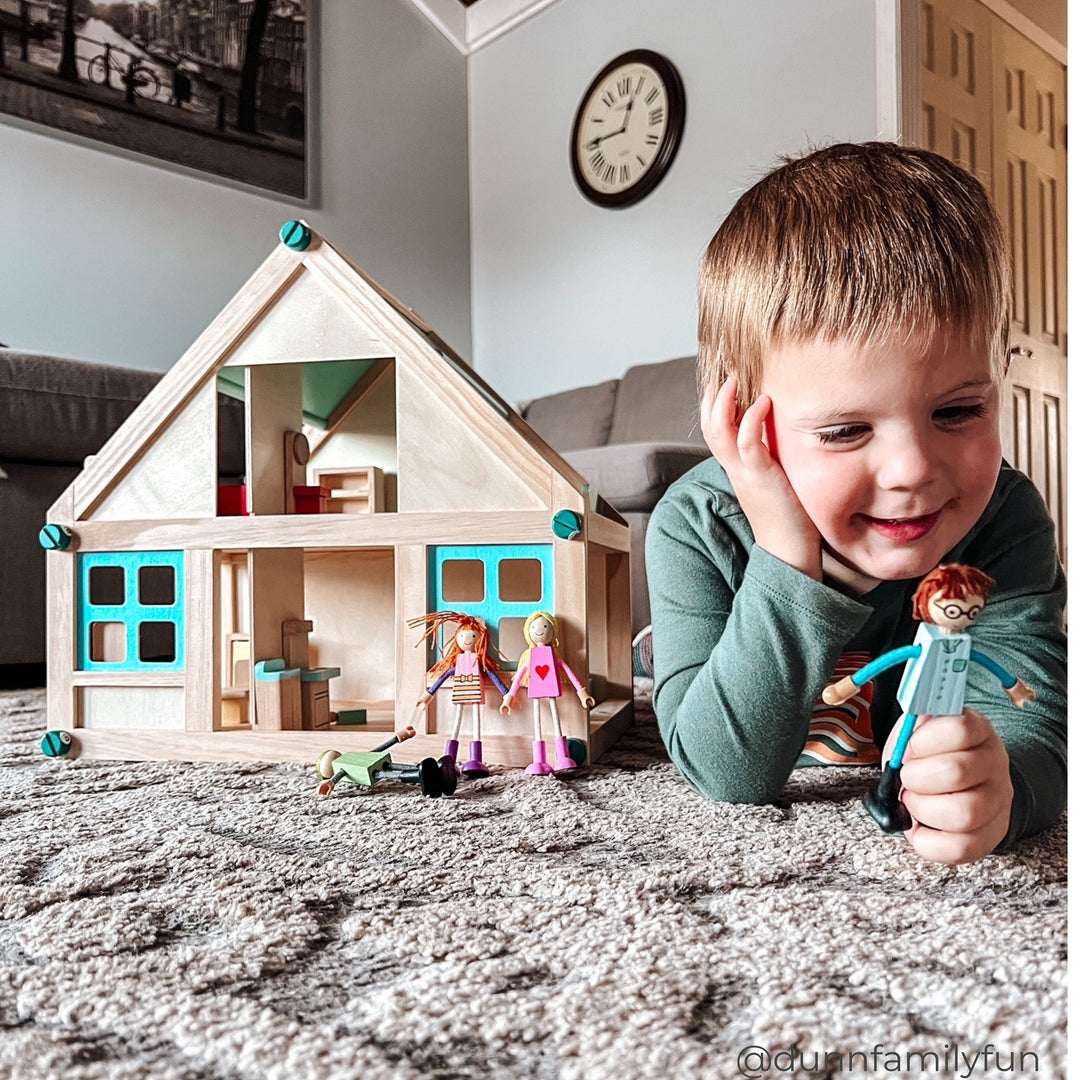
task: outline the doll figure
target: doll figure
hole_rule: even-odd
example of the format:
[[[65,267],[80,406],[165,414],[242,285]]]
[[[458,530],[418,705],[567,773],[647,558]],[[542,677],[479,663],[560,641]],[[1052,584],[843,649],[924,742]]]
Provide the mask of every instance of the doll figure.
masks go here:
[[[825,688],[822,700],[831,705],[849,700],[860,686],[889,668],[907,662],[896,697],[904,712],[904,722],[878,784],[864,795],[863,804],[884,832],[901,832],[911,827],[911,816],[900,800],[900,768],[918,716],[960,715],[963,710],[969,660],[979,664],[996,677],[1014,706],[1020,709],[1037,695],[1023,682],[972,646],[971,636],[965,632],[985,606],[993,580],[977,569],[955,563],[939,566],[922,580],[913,597],[913,617],[921,622],[914,643],[886,653],[851,676]]]
[[[582,707],[588,709],[595,704],[573,671],[555,652],[558,642],[558,626],[555,617],[545,611],[536,611],[525,620],[524,634],[528,647],[522,655],[509,690],[504,695],[499,711],[508,715],[518,689],[524,684],[533,703],[534,728],[533,761],[525,770],[530,775],[541,775],[576,768],[576,763],[569,751],[568,740],[562,733],[556,701],[561,695],[559,672],[564,674],[575,689]],[[541,700],[548,701],[554,732],[556,756],[554,769],[546,760],[546,749],[541,730]]]
[[[504,696],[508,689],[497,673],[495,662],[489,653],[492,648],[487,625],[480,619],[453,611],[439,611],[411,620],[407,626],[423,626],[426,630],[421,640],[433,644],[439,629],[453,623],[458,625],[455,633],[444,648],[442,657],[431,671],[436,679],[417,702],[417,708],[427,708],[439,687],[452,676],[452,701],[455,707],[455,720],[452,734],[446,745],[446,754],[456,761],[459,747],[458,739],[465,705],[474,707],[474,738],[470,745],[469,759],[461,768],[462,773],[471,778],[487,776],[490,772],[482,760],[481,711],[485,698],[484,678],[490,679]]]

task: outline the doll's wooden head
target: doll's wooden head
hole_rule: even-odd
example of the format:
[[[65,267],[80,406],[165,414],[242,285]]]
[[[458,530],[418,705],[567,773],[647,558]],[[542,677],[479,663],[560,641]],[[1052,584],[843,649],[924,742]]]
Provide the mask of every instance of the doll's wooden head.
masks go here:
[[[493,649],[487,625],[482,619],[455,611],[438,611],[410,620],[408,626],[424,626],[424,635],[417,644],[427,641],[434,646],[439,630],[455,624],[454,634],[445,641],[441,658],[431,671],[436,677],[455,665],[458,658],[463,652],[475,652],[483,668],[488,669],[498,664],[490,654]]]
[[[960,564],[943,564],[926,576],[919,585],[913,597],[913,617],[919,621],[933,623],[949,634],[961,632],[971,625],[984,608],[994,580],[976,568]]]
[[[526,619],[523,627],[523,631],[526,643],[530,648],[535,645],[550,645],[554,647],[558,646],[558,623],[555,617],[546,611],[539,610],[530,614]]]

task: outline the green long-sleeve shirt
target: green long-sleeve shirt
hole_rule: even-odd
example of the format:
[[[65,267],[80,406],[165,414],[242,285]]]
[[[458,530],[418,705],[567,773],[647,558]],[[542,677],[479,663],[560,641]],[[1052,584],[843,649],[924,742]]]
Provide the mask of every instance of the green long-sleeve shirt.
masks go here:
[[[911,599],[919,580],[885,581],[855,599],[827,579],[821,584],[755,546],[751,527],[719,462],[708,460],[687,473],[668,490],[651,517],[645,546],[653,622],[656,712],[662,737],[674,762],[697,791],[722,802],[766,803],[777,800],[805,745],[812,711],[843,652],[867,651],[872,657],[912,642],[918,625],[911,615]],[[1060,816],[1066,797],[1066,641],[1062,622],[1067,586],[1055,553],[1053,525],[1041,498],[1029,479],[1003,463],[990,503],[970,533],[942,559],[976,566],[997,581],[989,604],[970,631],[977,647],[1035,690],[1038,699],[1016,710],[991,674],[976,666],[969,677],[966,703],[989,717],[1008,751],[1015,794],[1007,843],[1050,827]],[[902,669],[897,667],[878,677],[870,711],[875,741],[882,746],[901,711],[895,696]]]

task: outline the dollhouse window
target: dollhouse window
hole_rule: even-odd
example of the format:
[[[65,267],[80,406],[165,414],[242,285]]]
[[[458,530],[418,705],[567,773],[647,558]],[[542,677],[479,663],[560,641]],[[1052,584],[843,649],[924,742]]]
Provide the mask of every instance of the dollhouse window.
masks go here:
[[[494,643],[509,659],[509,666],[513,667],[524,645],[522,629],[526,617],[537,609],[554,610],[554,559],[551,545],[482,545],[469,547],[443,546],[429,548],[429,611],[450,609],[481,618],[487,623]]]
[[[183,671],[183,552],[121,552],[116,553],[87,553],[79,555],[79,670],[106,671]]]

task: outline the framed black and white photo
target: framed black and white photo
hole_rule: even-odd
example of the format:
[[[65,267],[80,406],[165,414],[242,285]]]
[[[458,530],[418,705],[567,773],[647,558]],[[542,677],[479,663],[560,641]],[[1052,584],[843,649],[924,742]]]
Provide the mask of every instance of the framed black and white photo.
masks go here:
[[[314,13],[316,0],[0,0],[0,119],[141,158],[229,184],[253,188],[311,206],[313,199]]]

